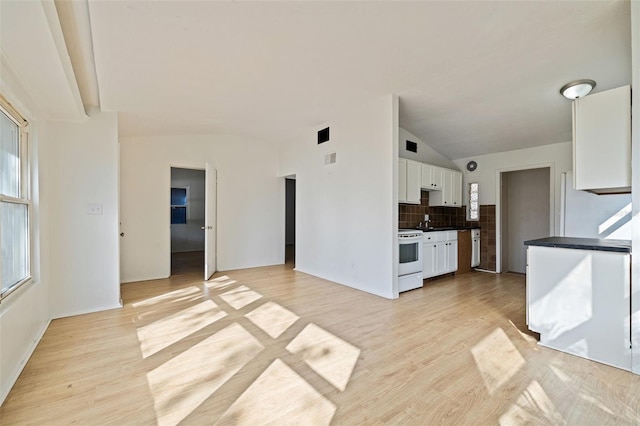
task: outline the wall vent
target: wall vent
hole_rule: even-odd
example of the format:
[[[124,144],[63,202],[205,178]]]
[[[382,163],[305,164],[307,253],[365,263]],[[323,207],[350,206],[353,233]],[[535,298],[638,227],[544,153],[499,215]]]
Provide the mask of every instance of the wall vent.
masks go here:
[[[330,137],[330,128],[328,127],[326,128],[318,131],[318,142],[316,143],[320,144],[329,141]]]
[[[325,165],[330,165],[336,163],[336,153],[334,152],[325,155],[324,164]]]
[[[418,143],[407,140],[406,141],[406,150],[412,152],[417,153],[417,144]]]

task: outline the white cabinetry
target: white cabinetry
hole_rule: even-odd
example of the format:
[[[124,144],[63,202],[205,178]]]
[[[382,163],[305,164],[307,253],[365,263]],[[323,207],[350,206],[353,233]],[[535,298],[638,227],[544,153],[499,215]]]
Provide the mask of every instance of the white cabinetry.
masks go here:
[[[444,169],[437,166],[426,164],[422,164],[422,188],[429,190],[438,190],[442,189],[442,173]]]
[[[442,191],[434,191],[429,194],[429,205],[433,206],[462,207],[462,173],[458,171],[447,169],[442,169]]]
[[[630,192],[631,180],[631,114],[630,85],[576,99],[573,103],[573,137],[574,159],[574,188],[578,190],[586,190],[598,193]]]
[[[398,164],[398,202],[402,203],[419,204],[420,202],[422,164],[411,160],[403,159],[399,159]]]
[[[432,277],[438,275],[436,272],[436,247],[435,239],[429,238],[425,236],[423,240],[423,278]],[[434,234],[432,233],[426,233],[425,235]]]
[[[423,257],[424,261],[423,268],[423,278],[427,278],[457,271],[458,263],[458,250],[457,231],[438,231],[436,232],[426,232],[423,237]]]
[[[407,197],[407,159],[399,159],[398,164],[398,203],[406,203]]]
[[[529,329],[539,333],[541,345],[628,370],[631,366],[630,331],[630,255],[626,253],[551,247],[529,246],[527,253],[526,295],[527,301],[527,321]]]

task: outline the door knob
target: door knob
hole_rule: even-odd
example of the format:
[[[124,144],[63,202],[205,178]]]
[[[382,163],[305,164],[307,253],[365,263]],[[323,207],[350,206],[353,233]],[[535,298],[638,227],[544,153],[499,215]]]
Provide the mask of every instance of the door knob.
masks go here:
[[[205,229],[204,225],[202,228],[201,226],[201,230],[205,230]]]

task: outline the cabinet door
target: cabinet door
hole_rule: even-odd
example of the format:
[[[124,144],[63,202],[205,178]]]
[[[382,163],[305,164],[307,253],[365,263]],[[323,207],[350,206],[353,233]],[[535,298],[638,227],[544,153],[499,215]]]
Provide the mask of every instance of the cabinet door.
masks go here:
[[[443,169],[442,175],[443,179],[442,186],[442,204],[445,206],[453,206],[453,174],[454,174],[453,170]]]
[[[471,267],[478,267],[480,264],[480,239],[478,238],[473,238],[472,243],[472,252]]]
[[[462,207],[462,173],[457,171],[453,171],[452,188],[452,204],[457,207]]]
[[[439,242],[435,244],[435,261],[436,259],[435,275],[441,275],[447,273],[448,261],[448,253],[447,249],[448,247],[446,242]]]
[[[436,275],[436,245],[431,242],[423,244],[423,278],[427,278],[432,277]]]
[[[421,181],[422,167],[421,163],[415,162],[416,161],[407,160],[407,177],[406,181],[407,195],[406,197],[407,203],[420,204],[421,188]]]
[[[424,189],[431,190],[435,189],[435,185],[433,180],[436,167],[428,164],[422,164],[422,168],[421,187]],[[438,170],[438,174],[440,173]]]
[[[457,240],[455,241],[449,241],[447,247],[447,272],[453,272],[457,271],[458,267],[458,244]]]
[[[432,168],[432,174],[431,181],[433,189],[442,189],[443,185],[443,174],[445,169],[435,166],[431,166]]]
[[[398,203],[406,203],[407,199],[407,159],[399,159],[398,164]]]
[[[574,146],[574,187],[578,190],[592,190],[604,192],[618,188],[628,188],[631,184],[631,114],[630,85],[602,92],[585,97],[576,99],[573,104]]]

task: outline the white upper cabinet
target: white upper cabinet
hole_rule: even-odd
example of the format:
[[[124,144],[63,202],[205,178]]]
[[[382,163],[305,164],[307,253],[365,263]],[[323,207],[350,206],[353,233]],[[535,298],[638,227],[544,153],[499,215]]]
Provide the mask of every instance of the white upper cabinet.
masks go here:
[[[398,203],[406,203],[407,197],[407,159],[399,159],[398,164]]]
[[[414,161],[400,158],[398,164],[398,203],[420,204],[421,193],[420,189],[421,183],[422,164]]]
[[[429,205],[433,206],[462,207],[462,173],[458,171],[447,169],[442,169],[442,191],[432,191],[429,195]]]
[[[429,200],[429,206],[439,206],[462,207],[462,173],[458,171],[418,162],[410,159],[400,158],[398,165],[398,202],[409,204],[420,204],[421,200],[421,189],[430,191]]]
[[[422,164],[422,188],[429,190],[438,190],[442,189],[442,183],[443,169],[439,167],[427,164]]]
[[[573,139],[574,161],[574,187],[578,190],[585,190],[597,193],[631,192],[631,114],[630,85],[618,88],[576,99],[573,103]]]
[[[421,182],[422,164],[418,162],[410,160],[407,160],[407,202],[410,203],[420,204],[421,198]]]

